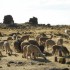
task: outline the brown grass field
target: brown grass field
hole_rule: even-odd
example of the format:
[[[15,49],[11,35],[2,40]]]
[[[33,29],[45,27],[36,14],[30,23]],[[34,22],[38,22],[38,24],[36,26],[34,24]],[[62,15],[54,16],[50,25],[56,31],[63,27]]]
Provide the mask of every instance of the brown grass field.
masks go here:
[[[14,49],[13,48],[13,43],[11,43],[12,42],[14,42],[12,40],[10,41],[10,45],[12,46],[10,46],[13,51],[13,54],[17,54],[17,56],[11,55],[12,56],[7,56],[9,55],[4,52],[6,51],[2,51],[2,54],[6,57],[0,57],[1,58],[0,63],[0,70],[50,70],[52,68],[61,68],[58,70],[65,68],[69,68],[69,70],[70,70],[70,65],[66,64],[62,64],[58,62],[55,62],[54,59],[55,56],[54,55],[52,56],[46,56],[47,60],[45,60],[40,57],[36,60],[26,59],[27,58],[22,58],[22,53],[15,53]],[[0,40],[5,40],[8,36],[8,35],[12,33],[17,33],[18,32],[21,34],[19,35],[20,37],[27,34],[30,35],[30,39],[35,39],[36,36],[41,33],[45,33],[49,38],[50,36],[48,35],[52,32],[54,35],[53,39],[56,43],[58,41],[56,40],[60,37],[55,35],[56,34],[60,34],[58,33],[64,34],[64,29],[66,28],[59,28],[61,29],[55,28],[57,29],[53,28],[55,29],[48,28],[44,27],[46,28],[42,27],[36,27],[32,28],[28,29],[29,28],[25,29],[0,29],[0,32],[4,34],[6,34],[6,36],[2,37],[0,37]],[[64,42],[63,45],[67,47],[70,52],[70,39],[63,38]],[[66,58],[66,61],[70,61],[70,58]],[[57,55],[58,61],[60,57]],[[10,62],[11,62],[9,66],[8,63]],[[48,50],[51,52],[51,49]]]

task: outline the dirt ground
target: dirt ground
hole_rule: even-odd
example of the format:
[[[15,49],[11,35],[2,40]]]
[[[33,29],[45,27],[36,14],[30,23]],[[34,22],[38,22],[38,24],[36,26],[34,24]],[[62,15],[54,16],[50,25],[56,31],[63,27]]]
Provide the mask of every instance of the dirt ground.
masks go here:
[[[54,56],[49,57],[45,57],[47,58],[47,60],[41,59],[43,58],[39,58],[36,60],[32,60],[28,59],[28,60],[24,58],[21,57],[23,56],[19,53],[16,53],[19,55],[17,57],[13,55],[11,56],[5,55],[5,57],[2,57],[0,61],[0,70],[16,70],[14,69],[21,70],[50,70],[52,68],[59,68],[57,69],[69,68],[70,70],[70,66],[66,64],[61,64],[58,62],[54,62]],[[3,54],[5,54],[4,51]],[[67,60],[70,61],[70,59]]]
[[[22,58],[22,54],[18,53],[15,53],[19,55],[17,56],[14,55],[10,56],[6,55],[5,52],[1,53],[5,55],[5,56],[1,58],[0,63],[0,70],[16,70],[14,69],[21,70],[50,70],[52,68],[59,68],[57,69],[69,68],[70,70],[70,66],[66,64],[62,64],[58,62],[54,62],[54,56],[49,57],[45,57],[48,59],[46,60],[45,60],[42,58],[38,58],[37,60],[33,60]],[[67,60],[70,61],[70,59]]]
[[[58,62],[54,62],[54,57],[56,56],[46,56],[47,60],[44,60],[44,59],[40,57],[36,60],[33,60],[22,58],[22,54],[21,53],[17,53],[13,52],[13,55],[9,56],[7,56],[9,55],[4,52],[6,51],[4,51],[1,53],[5,56],[1,57],[0,58],[0,70],[50,70],[54,68],[57,68],[55,70],[59,69],[58,70],[65,68],[69,68],[69,70],[70,70],[70,65],[66,64],[62,64]],[[49,33],[49,31],[51,32],[52,30],[40,30],[36,31],[37,30],[33,31],[31,29],[32,32],[36,32],[36,34],[41,33],[39,32],[44,32]],[[0,30],[2,32],[8,35],[9,34],[13,32],[13,30]],[[64,43],[64,44],[70,51],[70,39],[69,41],[68,39],[68,43]],[[60,31],[58,30],[59,31],[56,30],[54,31],[53,29],[53,32],[57,33],[58,32]],[[19,30],[18,29],[19,33],[20,31],[21,33],[25,31],[26,30],[22,30],[22,32]],[[70,57],[69,59],[65,59],[68,61],[70,61]],[[58,39],[54,38],[52,39],[56,40]],[[14,30],[15,33],[17,30]],[[63,39],[66,41],[67,41],[67,40]],[[17,54],[17,56],[14,55]],[[57,57],[58,59],[60,58],[58,57]],[[33,38],[33,35],[32,36]],[[12,48],[12,47],[11,46],[11,48]]]

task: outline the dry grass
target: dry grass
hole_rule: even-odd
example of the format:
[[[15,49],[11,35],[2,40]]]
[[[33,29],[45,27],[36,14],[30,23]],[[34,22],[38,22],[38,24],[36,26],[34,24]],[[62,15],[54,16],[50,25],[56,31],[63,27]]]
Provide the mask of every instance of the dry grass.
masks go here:
[[[65,64],[61,64],[57,62],[54,62],[54,56],[47,56],[46,58],[50,61],[52,62],[48,62],[44,60],[41,58],[40,58],[37,60],[36,61],[28,59],[28,60],[24,58],[22,58],[22,54],[20,53],[15,53],[18,54],[18,56],[12,55],[13,56],[8,56],[5,52],[5,51],[1,53],[6,56],[8,57],[5,57],[1,58],[0,63],[0,70],[49,70],[51,68],[69,68],[70,69],[70,67],[67,66],[69,65]],[[64,29],[60,30],[62,29],[58,30],[59,29],[54,30],[56,29],[42,28],[43,29],[39,28],[40,29],[36,28],[34,29],[29,29],[31,30],[24,29],[20,30],[22,29],[0,29],[0,33],[1,32],[7,35],[7,38],[9,34],[12,33],[20,32],[22,35],[19,36],[21,36],[25,35],[24,32],[32,32],[32,34],[29,34],[31,38],[29,39],[34,39],[37,35],[41,33],[50,34],[52,32],[55,34],[61,33],[64,34]],[[64,39],[66,38],[63,38],[65,42],[64,43],[64,44],[70,51],[70,40]],[[16,63],[11,63],[10,66],[7,66],[7,64],[9,61],[13,61],[17,63],[15,64]],[[59,37],[60,36],[55,36],[57,37],[53,37],[53,40],[56,42]],[[13,46],[14,45],[10,43],[11,45],[11,49],[14,51]],[[23,64],[18,64],[18,62],[22,62],[25,64],[21,65]],[[69,62],[70,60],[70,59],[68,60]],[[12,42],[11,40],[10,42]],[[12,52],[14,53],[16,52]]]

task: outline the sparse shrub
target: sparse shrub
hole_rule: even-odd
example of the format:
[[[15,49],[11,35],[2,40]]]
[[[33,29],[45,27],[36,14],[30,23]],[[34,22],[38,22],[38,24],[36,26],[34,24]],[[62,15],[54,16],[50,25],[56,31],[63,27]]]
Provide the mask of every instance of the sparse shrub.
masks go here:
[[[50,25],[48,22],[47,27],[51,27],[51,23]]]
[[[55,57],[54,61],[57,62],[58,62],[57,57]]]
[[[70,64],[70,61],[66,63],[66,64]]]
[[[68,68],[64,68],[61,70],[70,70]]]

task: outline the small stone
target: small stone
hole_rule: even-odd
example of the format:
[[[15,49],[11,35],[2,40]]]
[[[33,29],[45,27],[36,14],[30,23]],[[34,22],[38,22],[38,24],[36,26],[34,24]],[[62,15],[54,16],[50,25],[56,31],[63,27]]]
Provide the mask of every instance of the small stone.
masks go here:
[[[10,67],[10,64],[8,62],[7,66]]]
[[[3,67],[1,66],[0,66],[1,69]]]
[[[12,54],[8,53],[9,56],[12,56],[10,55]]]

